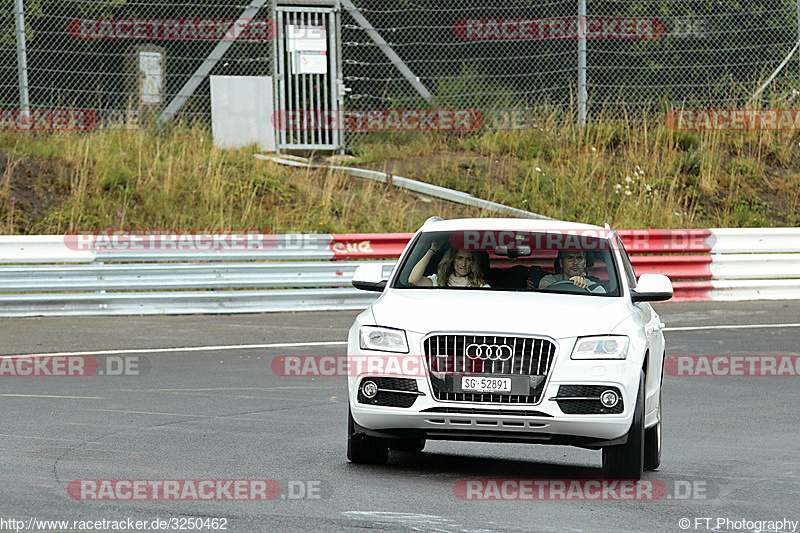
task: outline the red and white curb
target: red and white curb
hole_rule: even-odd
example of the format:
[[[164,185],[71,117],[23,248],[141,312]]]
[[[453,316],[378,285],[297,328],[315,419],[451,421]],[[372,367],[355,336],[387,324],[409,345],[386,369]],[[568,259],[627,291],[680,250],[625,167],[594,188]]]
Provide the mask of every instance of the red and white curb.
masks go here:
[[[616,232],[622,240],[637,274],[658,273],[669,276],[673,281],[674,295],[671,301],[724,301],[774,299],[800,299],[800,228],[724,228],[719,229],[637,230],[620,230]],[[413,234],[409,233],[389,234],[332,234],[330,245],[334,260],[380,258],[398,258]]]

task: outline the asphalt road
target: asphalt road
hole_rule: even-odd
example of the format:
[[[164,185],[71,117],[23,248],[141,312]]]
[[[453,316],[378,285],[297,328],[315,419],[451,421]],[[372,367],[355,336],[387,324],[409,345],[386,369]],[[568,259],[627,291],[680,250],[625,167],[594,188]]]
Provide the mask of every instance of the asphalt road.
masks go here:
[[[691,377],[667,375],[664,380],[665,423],[663,467],[645,476],[667,490],[657,501],[461,501],[452,490],[458,480],[510,478],[564,480],[599,478],[601,453],[567,447],[509,444],[429,442],[423,454],[393,452],[386,467],[350,465],[345,459],[346,383],[342,377],[293,378],[276,376],[269,364],[277,355],[344,355],[346,334],[356,312],[216,316],[0,319],[0,352],[6,355],[88,351],[104,373],[115,373],[120,357],[138,357],[139,375],[94,375],[90,377],[0,376],[0,530],[14,530],[17,520],[41,519],[76,520],[134,520],[151,521],[193,517],[222,518],[231,531],[684,531],[678,521],[689,518],[689,531],[792,531],[792,526],[771,529],[755,521],[800,520],[799,377]],[[660,304],[657,308],[667,326],[668,355],[800,355],[800,302]],[[71,498],[70,491],[80,480],[273,480],[282,494],[269,501],[84,501]],[[86,530],[86,524],[71,524],[45,530]],[[313,493],[295,500],[302,488]],[[717,518],[740,521],[717,525]],[[269,346],[297,342],[300,346]]]

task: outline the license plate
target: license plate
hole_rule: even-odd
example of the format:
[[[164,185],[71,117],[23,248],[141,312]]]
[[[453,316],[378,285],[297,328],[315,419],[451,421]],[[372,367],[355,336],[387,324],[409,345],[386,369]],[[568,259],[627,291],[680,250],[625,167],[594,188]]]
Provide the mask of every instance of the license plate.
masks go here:
[[[468,391],[491,392],[511,392],[511,378],[499,378],[477,377],[462,377],[462,391]]]

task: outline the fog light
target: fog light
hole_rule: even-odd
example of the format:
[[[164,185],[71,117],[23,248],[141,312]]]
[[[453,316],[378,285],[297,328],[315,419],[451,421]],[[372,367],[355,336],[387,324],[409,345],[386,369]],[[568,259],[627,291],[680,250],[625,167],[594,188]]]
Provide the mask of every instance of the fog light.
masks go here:
[[[362,392],[366,398],[372,399],[377,395],[378,389],[377,385],[372,381],[367,381],[362,384]]]
[[[612,408],[617,405],[619,399],[619,395],[615,391],[611,390],[605,390],[600,396],[600,400],[604,407],[608,408]]]

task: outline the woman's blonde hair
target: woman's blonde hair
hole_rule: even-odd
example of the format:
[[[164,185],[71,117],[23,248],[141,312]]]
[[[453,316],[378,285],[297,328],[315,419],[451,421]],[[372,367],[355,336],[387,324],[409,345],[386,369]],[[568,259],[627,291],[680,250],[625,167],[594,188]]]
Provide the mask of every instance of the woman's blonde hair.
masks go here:
[[[450,278],[455,272],[454,262],[457,255],[460,250],[453,248],[449,248],[438,265],[437,274],[437,284],[441,287],[446,287]],[[473,260],[470,265],[470,270],[467,276],[467,285],[473,287],[479,287],[486,284],[481,269],[480,261],[477,252],[466,250],[472,256]]]

